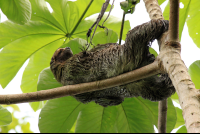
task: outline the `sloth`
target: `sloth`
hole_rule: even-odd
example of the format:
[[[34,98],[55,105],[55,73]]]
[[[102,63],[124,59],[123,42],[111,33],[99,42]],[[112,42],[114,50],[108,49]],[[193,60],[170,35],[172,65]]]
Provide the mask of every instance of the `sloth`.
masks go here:
[[[69,47],[64,48],[60,48],[56,50],[51,59],[50,68],[56,79],[59,82],[64,86],[95,81],[109,78],[134,70],[140,68],[153,62],[155,59],[154,55],[149,52],[149,48],[154,39],[158,39],[162,33],[167,32],[169,24],[167,20],[152,20],[148,22],[138,26],[129,31],[125,40],[125,44],[119,45],[116,43],[110,43],[98,45],[92,49],[87,51],[83,51],[77,54],[73,55],[73,53]],[[124,100],[124,98],[136,97],[140,96],[145,99],[153,101],[159,101],[165,99],[169,97],[174,93],[175,93],[175,89],[170,79],[167,74],[159,74],[130,83],[102,90],[89,92],[79,94],[72,96],[82,103],[87,103],[93,101],[98,104],[104,107],[117,105],[121,104]]]

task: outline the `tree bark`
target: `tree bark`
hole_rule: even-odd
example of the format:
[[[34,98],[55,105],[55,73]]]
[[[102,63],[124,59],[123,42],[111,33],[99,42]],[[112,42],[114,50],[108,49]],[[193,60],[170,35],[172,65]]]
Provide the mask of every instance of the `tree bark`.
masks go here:
[[[190,76],[189,76],[187,68],[181,58],[180,51],[181,53],[181,46],[177,38],[178,38],[178,23],[177,21],[178,13],[179,6],[176,6],[179,4],[179,0],[170,0],[170,11],[170,19],[171,19],[169,24],[171,25],[169,30],[170,32],[170,36],[169,33],[164,33],[160,39],[159,38],[158,42],[160,46],[160,53],[157,58],[160,63],[161,69],[163,72],[167,72],[174,86],[179,97],[179,101],[183,111],[183,117],[185,121],[185,125],[187,129],[187,132],[192,133],[200,133],[200,107],[199,90],[195,89],[195,86],[191,80]],[[158,16],[158,18],[162,18],[162,15],[160,14],[161,10],[159,12],[158,3],[156,6],[157,0],[144,0],[146,6],[147,12],[148,12],[151,19],[155,19],[155,16]]]

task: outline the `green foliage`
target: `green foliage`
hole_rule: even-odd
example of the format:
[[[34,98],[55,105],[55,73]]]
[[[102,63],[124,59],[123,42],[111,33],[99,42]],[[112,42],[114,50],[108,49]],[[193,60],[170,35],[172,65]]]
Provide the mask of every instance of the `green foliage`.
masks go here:
[[[1,110],[0,111],[1,118],[0,116],[1,121],[0,122],[3,121],[1,120],[6,118],[6,120],[4,120],[4,123],[9,122],[9,126],[8,124],[0,125],[0,132],[3,133],[9,133],[10,131],[11,130],[15,132],[22,133],[33,133],[30,129],[30,123],[26,121],[26,118],[28,118],[24,116],[20,118],[16,118],[14,115],[15,113],[20,112],[20,110],[18,106],[16,105],[12,105],[6,106],[4,105],[5,108],[4,108],[1,107],[0,105],[1,109],[3,109],[5,110],[3,111],[7,111],[7,115],[7,117],[3,118],[1,117],[3,116],[5,116],[6,114],[6,113],[1,112]],[[11,108],[12,110],[12,111],[11,113],[9,112],[5,109],[6,108]],[[21,129],[21,131],[17,130],[16,127],[20,127]],[[10,114],[12,113],[12,115]],[[8,126],[5,126],[6,125]]]
[[[184,124],[176,133],[187,133],[187,130]]]
[[[164,3],[166,0],[158,0],[158,4],[160,5]]]
[[[118,41],[118,37],[117,33],[110,29],[107,30],[106,28],[105,31],[101,31],[96,33],[92,41],[94,45],[101,44],[112,43],[116,43]]]
[[[194,84],[195,84],[196,89],[200,89],[200,82],[199,84],[200,76],[200,60],[196,61],[190,65],[188,71]]]
[[[30,22],[23,25],[18,25],[14,23],[8,22],[8,21],[0,24],[0,48],[4,48],[0,53],[0,83],[4,89],[10,81],[11,81],[25,61],[30,58],[27,66],[23,74],[21,88],[23,92],[30,92],[37,91],[37,85],[39,73],[45,68],[49,66],[50,61],[51,57],[56,49],[62,46],[70,40],[74,38],[81,38],[85,39],[87,31],[94,22],[96,18],[91,18],[82,20],[73,34],[71,36],[71,33],[79,18],[85,9],[87,4],[80,4],[80,0],[73,2],[65,0],[60,0],[54,1],[48,0],[53,10],[52,14],[48,9],[45,0],[30,0],[32,9],[32,14]],[[120,31],[121,20],[111,16],[104,25],[109,28],[114,29],[115,33]],[[105,0],[98,0],[93,3],[84,17],[85,18],[92,14],[99,12],[95,9],[101,9],[101,5],[97,3],[103,3]],[[30,104],[35,111],[42,107],[42,103],[36,102]],[[130,25],[128,21],[126,21],[125,33],[130,29]],[[79,51],[79,47],[74,47],[77,49],[71,49],[74,51]],[[97,32],[103,30],[98,27]],[[125,39],[125,34],[122,38]],[[89,0],[86,1],[89,3]],[[85,5],[85,7],[82,6]]]
[[[29,0],[0,0],[0,7],[2,11],[7,17],[10,20],[16,23],[20,24],[24,24],[26,23],[30,20],[31,16],[31,2],[30,4]]]
[[[10,124],[12,121],[12,117],[10,112],[6,109],[1,106],[0,107],[0,126],[2,126]]]
[[[184,7],[179,9],[180,14],[179,17],[179,38],[181,41],[182,32],[186,21],[188,17],[188,14],[190,6],[190,1],[192,0],[180,0],[180,1],[184,6]],[[169,6],[170,8],[169,1],[167,5],[165,8],[165,11],[164,9],[163,15],[166,20],[169,20]]]
[[[125,0],[127,1],[120,2],[121,9],[124,10],[125,13],[131,13],[132,14],[133,13],[135,9],[135,5],[141,1],[139,0]]]

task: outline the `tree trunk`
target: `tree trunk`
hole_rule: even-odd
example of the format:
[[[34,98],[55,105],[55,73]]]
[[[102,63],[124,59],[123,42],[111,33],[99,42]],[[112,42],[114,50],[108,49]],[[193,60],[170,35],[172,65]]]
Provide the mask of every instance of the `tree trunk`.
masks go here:
[[[189,133],[200,133],[200,107],[199,90],[195,89],[195,86],[191,80],[191,79],[188,73],[188,70],[181,58],[180,54],[181,50],[181,46],[178,40],[177,41],[178,29],[178,23],[176,23],[178,19],[178,13],[179,6],[176,6],[179,4],[179,0],[170,0],[170,12],[170,20],[169,32],[171,33],[164,33],[160,39],[158,40],[160,48],[160,53],[158,57],[157,56],[159,63],[160,61],[160,66],[163,72],[168,73],[169,77],[170,77],[174,86],[179,97],[179,101],[183,111],[183,117],[185,121],[185,125]],[[144,0],[147,11],[148,12],[151,19],[163,19],[163,16],[161,10],[158,5],[157,0]]]

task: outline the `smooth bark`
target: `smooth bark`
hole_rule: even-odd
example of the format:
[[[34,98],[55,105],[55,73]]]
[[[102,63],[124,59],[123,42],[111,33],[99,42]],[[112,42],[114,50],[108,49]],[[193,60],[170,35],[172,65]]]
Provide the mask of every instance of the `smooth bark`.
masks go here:
[[[174,20],[177,20],[178,14],[180,12],[174,12],[177,11],[179,7],[177,6],[179,2],[179,0],[170,0],[170,4],[173,5],[170,9],[170,19],[172,19],[169,24],[174,26],[170,26],[170,37],[168,33],[164,33],[160,39],[158,40],[160,47],[160,53],[158,57],[157,57],[159,62],[160,60],[161,69],[163,72],[167,72],[175,87],[177,93],[179,97],[179,101],[183,111],[183,117],[185,121],[185,125],[187,129],[187,132],[192,133],[200,133],[200,107],[199,90],[195,89],[195,86],[190,77],[188,73],[188,70],[181,58],[180,51],[181,53],[181,46],[177,39],[178,37],[178,23]],[[158,0],[144,0],[147,10],[151,19],[155,19],[154,16],[162,16],[158,10],[158,6],[156,4],[155,6],[155,10],[153,6],[157,1]],[[156,12],[151,12],[151,11],[155,11]],[[151,5],[152,3],[152,6],[148,6]]]

